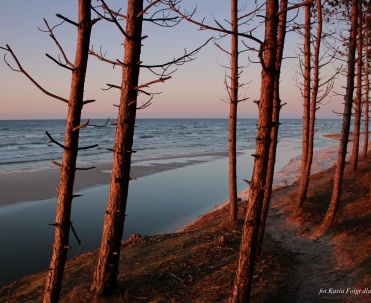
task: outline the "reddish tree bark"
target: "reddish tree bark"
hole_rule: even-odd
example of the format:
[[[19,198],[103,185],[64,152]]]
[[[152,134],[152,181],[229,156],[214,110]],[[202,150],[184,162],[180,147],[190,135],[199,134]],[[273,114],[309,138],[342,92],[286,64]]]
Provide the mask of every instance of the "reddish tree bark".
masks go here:
[[[302,152],[301,165],[300,184],[302,184],[302,181],[305,177],[305,172],[308,160],[308,155],[310,135],[310,116],[311,94],[310,96],[311,88],[311,52],[310,47],[311,43],[310,39],[311,35],[310,33],[311,25],[311,6],[306,4],[305,9],[305,14],[304,37],[304,58],[303,75],[304,79],[303,98],[303,119]],[[299,194],[297,202],[297,208],[301,208],[305,197],[302,198],[303,190],[299,190]]]
[[[268,212],[272,191],[276,153],[278,141],[279,119],[280,110],[282,106],[281,103],[279,90],[281,66],[286,33],[286,25],[287,13],[281,13],[279,19],[278,31],[277,46],[276,75],[274,85],[274,94],[273,105],[272,122],[271,141],[270,145],[266,186],[267,186],[264,197],[261,214],[261,223],[259,228],[257,244],[257,251],[259,255],[260,253],[263,241],[266,220]],[[280,11],[285,11],[289,0],[280,0]]]
[[[237,222],[237,204],[238,200],[237,193],[237,185],[236,152],[237,113],[238,97],[238,44],[238,0],[231,0],[231,18],[232,30],[235,34],[231,34],[231,72],[230,103],[229,132],[229,176],[230,206],[230,222]]]
[[[313,233],[315,237],[319,236],[325,233],[334,220],[336,214],[340,199],[345,162],[347,150],[347,146],[349,139],[349,132],[351,120],[351,115],[353,99],[355,70],[355,59],[358,19],[358,14],[359,0],[352,0],[351,27],[349,41],[349,47],[347,67],[347,78],[346,93],[344,99],[344,109],[342,127],[342,132],[338,154],[334,183],[331,200],[325,217],[321,225]]]
[[[361,118],[362,110],[362,84],[363,56],[363,22],[362,5],[362,1],[359,1],[358,20],[358,28],[357,51],[358,55],[357,62],[356,89],[355,106],[354,129],[352,155],[350,163],[350,169],[353,171],[357,170],[358,165],[359,151]]]
[[[265,40],[262,46],[262,51],[261,58],[263,67],[262,74],[261,91],[259,105],[259,111],[258,128],[256,140],[256,148],[253,174],[250,187],[249,198],[244,224],[237,271],[230,303],[236,303],[249,302],[256,254],[257,235],[260,223],[261,210],[266,188],[266,183],[270,144],[271,140],[270,136],[272,127],[272,119],[273,101],[276,72],[277,39],[278,23],[278,0],[267,0],[266,5],[265,34]]]
[[[319,87],[320,57],[320,51],[322,36],[322,0],[317,0],[317,30],[314,51],[313,74],[313,86],[311,92],[311,100],[309,116],[309,127],[307,147],[307,159],[306,164],[300,178],[300,183],[297,201],[297,207],[301,208],[306,198],[309,184],[311,169],[313,158],[314,141],[315,125]]]
[[[67,120],[66,126],[64,146],[65,146],[61,168],[60,183],[58,193],[58,199],[55,226],[55,236],[53,246],[53,251],[45,287],[43,303],[58,302],[61,289],[64,270],[67,254],[69,248],[69,234],[71,222],[70,218],[73,195],[73,189],[76,167],[76,160],[79,148],[78,146],[79,132],[78,126],[80,125],[81,113],[83,106],[83,98],[85,78],[87,66],[90,37],[92,22],[91,23],[90,0],[79,0],[78,25],[78,35],[75,61],[73,67]]]
[[[94,281],[90,289],[100,295],[111,291],[116,287],[122,238],[124,226],[126,207],[130,177],[131,158],[136,114],[139,75],[140,67],[141,41],[143,17],[143,0],[128,0],[128,5],[126,17],[126,38],[124,44],[125,55],[124,56],[124,64],[122,68],[122,79],[120,103],[116,129],[116,137],[115,141],[109,199],[107,204],[101,244],[99,251],[97,264],[94,275]]]

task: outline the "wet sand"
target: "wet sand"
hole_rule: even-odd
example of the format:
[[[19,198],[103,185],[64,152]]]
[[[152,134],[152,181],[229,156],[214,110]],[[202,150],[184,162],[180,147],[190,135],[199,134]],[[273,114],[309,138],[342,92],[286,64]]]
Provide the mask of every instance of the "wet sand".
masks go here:
[[[31,171],[8,173],[0,173],[0,206],[8,205],[20,202],[33,201],[41,200],[56,197],[56,189],[59,185],[60,170],[57,168],[50,169],[30,172]],[[133,161],[133,165],[131,171],[131,176],[137,178],[157,173],[190,165],[202,163],[214,158],[226,157],[227,153],[222,152],[218,153],[195,154],[183,156],[166,157],[159,159],[150,159],[138,161]],[[110,172],[112,165],[111,163],[94,164],[95,168],[91,170],[81,171],[76,171],[75,185],[74,187],[76,192],[80,190],[90,188],[99,185],[109,184],[111,175]],[[144,166],[140,164],[146,162]]]

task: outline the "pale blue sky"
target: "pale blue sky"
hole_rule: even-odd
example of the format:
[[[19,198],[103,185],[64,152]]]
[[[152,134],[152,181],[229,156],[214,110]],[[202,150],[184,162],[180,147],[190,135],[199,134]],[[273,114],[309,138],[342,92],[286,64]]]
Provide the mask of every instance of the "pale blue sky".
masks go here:
[[[77,19],[77,1],[36,0],[30,1],[15,0],[9,1],[2,0],[0,14],[0,45],[9,44],[17,55],[23,66],[44,88],[63,97],[69,98],[70,72],[59,67],[45,56],[45,52],[57,58],[58,51],[54,43],[47,34],[39,31],[37,27],[44,28],[43,18],[47,19],[51,26],[61,22],[54,14],[59,13],[73,20]],[[229,105],[222,101],[227,95],[223,84],[226,70],[219,64],[229,65],[226,55],[211,43],[197,55],[196,60],[180,67],[170,80],[163,84],[155,84],[149,91],[162,93],[156,96],[151,106],[138,112],[138,118],[151,118],[208,117],[228,118]],[[11,71],[1,59],[0,64],[0,119],[14,119],[65,118],[67,111],[66,104],[45,95],[21,74]],[[183,20],[179,26],[170,29],[144,24],[143,34],[150,36],[143,42],[142,61],[146,64],[156,64],[169,61],[183,54],[185,48],[190,51],[200,45],[210,37],[218,34],[208,31],[198,31],[198,27]],[[84,118],[96,118],[115,117],[117,110],[112,104],[118,104],[118,90],[102,91],[106,83],[120,84],[121,73],[119,68],[112,69],[110,65],[100,62],[96,58],[90,57],[85,92],[85,99],[97,99],[95,103],[88,105],[84,109]],[[282,118],[300,118],[302,114],[302,103],[300,93],[294,82],[295,74],[294,68],[299,59],[286,59],[283,64],[282,76],[281,99],[288,104],[282,109]],[[239,117],[257,117],[257,106],[252,101],[259,98],[260,82],[260,64],[248,64],[247,55],[242,55],[240,61],[242,66],[248,65],[243,72],[241,81],[251,83],[241,90],[241,94],[250,97],[248,101],[239,104]],[[108,58],[123,60],[122,36],[112,24],[100,21],[93,28],[92,44],[96,50],[101,46],[106,50]],[[197,4],[198,9],[195,18],[199,20],[206,16],[205,22],[214,26],[212,15],[219,20],[229,19],[229,1],[221,0],[186,0],[181,6],[190,10]],[[66,23],[55,30],[55,34],[73,62],[76,39],[76,29],[71,25]],[[335,118],[331,110],[342,111],[342,96],[335,96],[329,105],[322,106],[317,115],[323,118]],[[285,51],[285,57],[295,56],[298,39],[295,33],[288,33]],[[142,72],[140,80],[141,84],[156,79],[150,73]],[[337,92],[342,93],[343,79],[339,79],[336,88]],[[229,40],[228,36],[221,43],[228,48]],[[126,1],[122,1],[124,13],[126,10]],[[262,39],[262,31],[258,31],[257,36]],[[256,46],[255,42],[245,41],[252,46]],[[113,4],[119,1],[106,1]],[[13,62],[8,54],[8,61]],[[246,1],[250,5],[254,1]],[[249,54],[253,59],[255,54]],[[141,96],[141,100],[147,100]],[[94,0],[93,4],[99,3]],[[5,52],[1,51],[2,57]]]

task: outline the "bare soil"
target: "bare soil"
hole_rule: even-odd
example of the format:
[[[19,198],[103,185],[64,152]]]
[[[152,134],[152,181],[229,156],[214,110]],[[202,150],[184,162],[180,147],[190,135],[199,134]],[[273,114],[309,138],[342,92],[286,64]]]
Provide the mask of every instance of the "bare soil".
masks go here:
[[[296,213],[293,207],[299,185],[295,184],[275,190],[271,204],[262,253],[256,264],[251,302],[289,303],[294,302],[371,302],[371,224],[371,205],[369,195],[371,175],[371,163],[363,159],[357,172],[346,171],[341,202],[336,220],[326,235],[314,241],[311,236],[311,231],[322,221],[330,199],[334,172],[333,168],[311,177],[309,197],[301,213]],[[186,228],[184,232],[147,237],[136,237],[123,243],[118,288],[110,297],[96,298],[89,290],[97,253],[94,251],[68,261],[60,302],[116,302],[145,303],[177,302],[214,303],[227,302],[231,292],[237,263],[245,201],[241,201],[238,224],[232,227],[228,222],[228,206],[208,214]],[[0,290],[0,302],[41,302],[46,273],[42,272],[22,279]]]

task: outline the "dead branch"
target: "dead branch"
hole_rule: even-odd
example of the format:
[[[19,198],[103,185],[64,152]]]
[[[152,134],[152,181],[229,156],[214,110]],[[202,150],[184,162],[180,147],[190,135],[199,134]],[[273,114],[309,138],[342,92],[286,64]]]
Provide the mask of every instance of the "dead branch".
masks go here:
[[[81,242],[73,226],[72,222],[70,222],[71,229],[79,245],[81,245]]]
[[[94,9],[95,12],[102,18],[106,20],[115,24],[120,31],[125,37],[126,39],[130,39],[126,32],[120,24],[117,17],[120,16],[118,12],[117,13],[110,10],[108,6],[105,2],[104,0],[99,0],[103,3],[102,7],[106,13],[107,12],[110,16],[110,18],[105,17],[105,16],[98,13],[97,10]]]
[[[93,127],[100,127],[98,128],[106,127],[107,126],[110,119],[110,117],[108,117],[107,120],[104,125],[100,125],[90,124],[89,125]]]
[[[71,20],[66,17],[65,17],[60,14],[56,14],[57,17],[77,27],[78,27],[78,23],[75,22]]]
[[[303,2],[302,2],[282,10],[277,13],[277,17],[278,16],[283,13],[286,13],[288,11],[304,6],[312,4],[312,2],[315,0],[308,0]]]
[[[10,69],[14,71],[23,73],[32,83],[44,93],[49,96],[64,102],[66,103],[70,102],[67,99],[60,97],[51,93],[47,91],[32,78],[23,68],[20,63],[18,59],[8,44],[6,44],[6,47],[0,47],[0,48],[9,52],[12,56],[18,67],[18,69],[13,68],[7,61],[6,58],[6,53],[4,56],[4,60]]]
[[[142,15],[143,15],[153,6],[154,6],[160,2],[162,1],[160,0],[156,0],[154,1],[147,6],[147,7],[143,9],[143,11],[138,14],[137,17],[137,18],[141,16]]]
[[[61,62],[56,61],[55,59],[51,57],[47,54],[46,55],[55,62],[59,65],[64,67],[66,68],[70,67],[70,70],[72,70],[74,66],[73,65],[68,59],[62,47],[56,38],[53,32],[54,29],[64,23],[64,21],[63,21],[59,24],[58,24],[51,28],[48,23],[46,19],[44,17],[44,22],[48,30],[44,30],[38,29],[43,32],[48,32],[50,37],[51,37],[57,46],[65,61],[65,62],[64,66]]]
[[[83,101],[83,105],[90,103],[92,103],[96,101],[93,99],[90,100],[87,100]]]
[[[46,131],[45,132],[45,133],[51,141],[53,143],[57,145],[66,150],[70,150],[71,149],[67,147],[57,141]]]
[[[89,118],[86,122],[81,125],[77,126],[78,127],[73,128],[73,131],[77,131],[78,130],[86,127],[89,123]]]
[[[62,63],[54,58],[48,54],[46,52],[46,56],[53,61],[58,65],[64,68],[68,69],[72,71],[74,69],[70,67],[65,64]]]
[[[114,88],[121,89],[121,86],[116,85],[112,84],[105,84],[109,87],[107,88],[102,88],[102,90],[106,90],[104,91],[109,90],[111,90],[109,89]]]
[[[84,147],[78,147],[78,150],[85,150],[94,148],[100,146],[97,144],[93,145]]]
[[[182,18],[190,22],[199,26],[200,26],[200,29],[207,29],[227,34],[231,34],[236,35],[250,39],[260,44],[264,43],[259,39],[249,34],[242,33],[230,31],[226,29],[224,29],[214,18],[214,20],[220,28],[215,27],[207,25],[202,22],[199,22],[192,19],[193,16],[196,10],[196,9],[191,13],[184,12],[186,13],[184,13],[180,12],[180,10],[176,8],[172,0],[169,0],[169,4],[173,11],[180,15]]]
[[[167,76],[169,77],[163,77],[159,79],[148,82],[142,85],[138,86],[133,89],[138,90],[145,87],[149,87],[150,85],[155,83],[162,82],[162,83],[171,78],[171,76]]]
[[[194,56],[205,46],[214,38],[211,37],[203,44],[202,45],[191,52],[189,54],[185,49],[185,54],[182,56],[176,59],[172,59],[174,60],[161,64],[155,65],[142,65],[141,63],[140,67],[148,68],[149,69],[160,68],[164,68],[166,69],[173,65],[182,65],[187,62],[194,60],[195,59],[191,57]]]
[[[94,51],[93,46],[92,47],[89,51],[89,55],[91,55],[97,58],[101,61],[112,64],[114,68],[116,65],[120,66],[124,66],[124,64],[118,60],[115,61],[108,59],[105,58],[105,53],[104,55],[100,46],[100,48],[99,55],[98,53]]]

